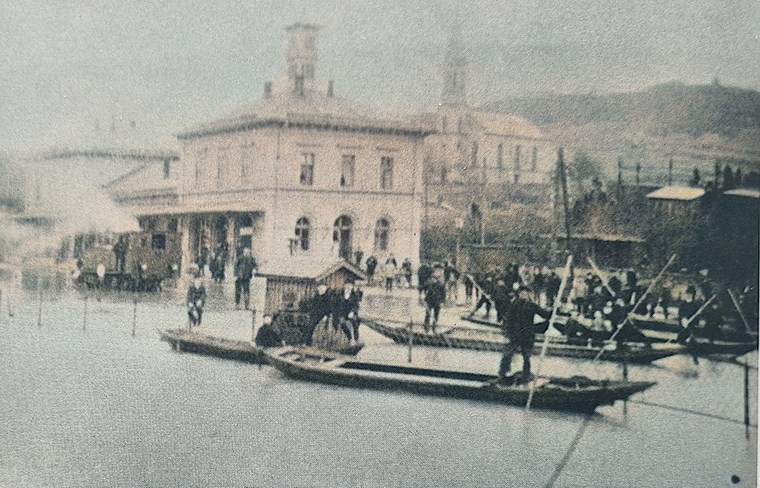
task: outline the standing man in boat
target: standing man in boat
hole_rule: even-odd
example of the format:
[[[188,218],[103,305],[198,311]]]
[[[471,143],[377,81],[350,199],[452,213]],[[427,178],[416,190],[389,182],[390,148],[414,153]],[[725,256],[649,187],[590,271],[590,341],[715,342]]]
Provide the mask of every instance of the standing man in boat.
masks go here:
[[[551,312],[543,309],[530,300],[530,289],[521,285],[517,291],[516,296],[507,308],[502,326],[507,340],[504,347],[498,375],[499,381],[505,381],[507,375],[511,369],[511,363],[516,349],[520,349],[523,360],[523,367],[522,382],[530,382],[531,370],[530,356],[533,348],[535,335],[534,326],[534,316],[538,315],[546,319],[551,318]]]
[[[439,273],[435,273],[428,283],[425,292],[425,301],[426,309],[424,325],[425,333],[432,327],[432,332],[435,333],[442,303],[446,300],[446,288],[442,281],[442,277]]]
[[[335,307],[333,293],[328,293],[328,289],[327,285],[324,281],[320,281],[317,285],[317,293],[310,298],[301,302],[301,309],[307,312],[309,319],[306,330],[304,332],[304,344],[310,346],[313,344],[313,335],[316,328],[323,318],[329,317]]]

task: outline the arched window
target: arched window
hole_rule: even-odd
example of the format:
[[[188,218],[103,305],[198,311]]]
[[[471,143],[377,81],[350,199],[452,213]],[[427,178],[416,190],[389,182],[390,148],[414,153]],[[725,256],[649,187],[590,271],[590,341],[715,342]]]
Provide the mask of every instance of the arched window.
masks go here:
[[[295,236],[298,241],[298,247],[304,251],[308,251],[310,246],[310,222],[308,218],[304,217],[297,220],[295,228]]]
[[[350,260],[352,253],[353,221],[348,215],[342,215],[334,221],[333,236],[333,240],[338,246],[338,255],[342,258]]]
[[[375,235],[374,248],[379,251],[384,251],[388,250],[389,245],[390,229],[390,225],[387,219],[382,218],[377,221],[375,231]]]

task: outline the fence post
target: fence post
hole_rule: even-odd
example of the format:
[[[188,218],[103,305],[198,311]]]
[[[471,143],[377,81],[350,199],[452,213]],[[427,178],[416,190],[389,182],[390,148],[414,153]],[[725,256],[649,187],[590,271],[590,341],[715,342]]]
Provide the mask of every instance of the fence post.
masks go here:
[[[412,348],[413,342],[412,329],[413,323],[410,319],[410,321],[408,324],[408,355],[407,360],[410,364],[412,361]]]
[[[88,298],[87,294],[85,294],[84,299],[83,321],[82,330],[85,331],[86,329],[87,318],[88,306]]]

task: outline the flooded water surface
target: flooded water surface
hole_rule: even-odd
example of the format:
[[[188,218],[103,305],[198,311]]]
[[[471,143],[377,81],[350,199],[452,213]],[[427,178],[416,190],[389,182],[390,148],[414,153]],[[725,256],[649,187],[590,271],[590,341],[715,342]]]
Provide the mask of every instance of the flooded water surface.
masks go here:
[[[742,479],[737,486],[756,486],[756,429],[744,430],[743,367],[679,355],[645,367],[630,367],[630,380],[651,379],[659,384],[625,405],[599,408],[584,429],[560,473],[555,472],[585,421],[585,416],[394,392],[358,390],[288,380],[274,369],[173,351],[158,339],[155,329],[185,324],[180,301],[166,297],[143,297],[137,308],[134,338],[131,331],[135,309],[130,295],[89,301],[85,324],[83,296],[74,294],[44,301],[40,326],[36,296],[15,297],[13,318],[3,311],[0,321],[0,487],[107,486],[545,486],[554,476],[557,487],[730,487],[732,474]],[[476,371],[495,372],[500,355],[492,353],[414,348],[412,360]],[[541,373],[621,378],[621,365],[546,358]],[[248,312],[209,308],[206,327],[230,337],[251,338]],[[366,346],[360,357],[406,362],[407,350],[363,328]],[[756,424],[756,371],[751,371],[751,423]],[[757,363],[756,352],[743,358]],[[704,412],[712,417],[681,411]]]

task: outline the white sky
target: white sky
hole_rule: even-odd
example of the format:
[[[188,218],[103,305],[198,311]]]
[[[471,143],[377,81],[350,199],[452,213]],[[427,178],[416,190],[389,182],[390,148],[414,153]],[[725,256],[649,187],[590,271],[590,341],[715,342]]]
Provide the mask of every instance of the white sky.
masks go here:
[[[261,97],[264,82],[280,77],[284,73],[285,26],[300,20],[321,25],[318,75],[335,79],[336,93],[382,113],[403,114],[432,109],[438,101],[440,65],[451,21],[457,9],[463,21],[463,38],[473,63],[470,91],[472,103],[550,90],[560,92],[627,91],[671,80],[705,84],[718,76],[723,84],[760,89],[760,0],[675,0],[671,1],[585,0],[438,1],[402,0],[378,1],[107,1],[13,0],[0,3],[0,151],[36,149],[86,140],[98,119],[101,130],[110,126],[112,116],[136,121],[141,129],[167,138],[186,126],[234,112]]]

